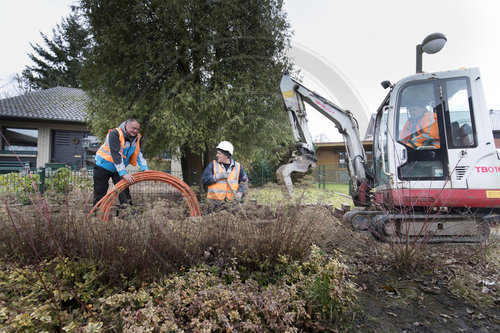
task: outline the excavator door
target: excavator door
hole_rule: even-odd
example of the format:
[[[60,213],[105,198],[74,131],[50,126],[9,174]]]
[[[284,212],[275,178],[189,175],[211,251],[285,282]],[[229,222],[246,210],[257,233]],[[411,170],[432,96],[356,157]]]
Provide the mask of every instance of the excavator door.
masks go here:
[[[419,82],[411,82],[399,90],[396,119],[396,138],[398,145],[394,146],[396,151],[397,177],[403,181],[410,181],[414,184],[419,181],[430,181],[442,183],[448,177],[448,163],[447,148],[444,130],[444,106],[440,98],[440,92],[437,80]]]

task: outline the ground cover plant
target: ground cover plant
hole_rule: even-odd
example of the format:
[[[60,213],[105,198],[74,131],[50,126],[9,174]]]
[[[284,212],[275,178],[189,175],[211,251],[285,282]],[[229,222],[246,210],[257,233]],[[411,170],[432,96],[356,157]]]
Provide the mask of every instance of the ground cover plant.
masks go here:
[[[67,194],[65,202],[54,204],[44,197],[30,205],[2,205],[0,213],[0,251],[1,255],[0,294],[0,322],[6,331],[58,331],[147,331],[151,329],[182,331],[225,330],[248,331],[293,331],[299,328],[311,328],[343,323],[353,304],[355,287],[351,282],[341,255],[322,251],[315,243],[325,237],[324,228],[334,221],[328,209],[290,205],[269,209],[256,205],[233,211],[221,211],[198,218],[186,218],[185,203],[174,198],[151,202],[133,212],[124,210],[106,224],[89,215],[89,193],[75,190]]]
[[[51,172],[45,172],[43,184],[41,188],[41,178],[40,173],[35,173],[29,174],[25,172],[15,172],[4,174],[0,174],[0,197],[4,203],[29,205],[33,201],[38,202],[40,198],[40,191],[47,192],[47,196],[64,198],[67,194],[74,190],[81,190],[89,194],[92,190],[92,177],[88,175],[85,171],[73,172],[68,168],[61,168]]]

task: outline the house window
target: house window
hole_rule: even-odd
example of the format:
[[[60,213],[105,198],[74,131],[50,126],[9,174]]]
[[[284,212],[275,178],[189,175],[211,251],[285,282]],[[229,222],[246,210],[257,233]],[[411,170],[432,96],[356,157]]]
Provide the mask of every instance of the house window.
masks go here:
[[[2,140],[2,150],[30,151],[37,151],[38,131],[37,129],[16,128],[10,127],[4,127],[3,134],[7,140]]]
[[[347,153],[345,152],[339,152],[339,162],[338,167],[341,168],[345,168],[347,167],[346,160]]]

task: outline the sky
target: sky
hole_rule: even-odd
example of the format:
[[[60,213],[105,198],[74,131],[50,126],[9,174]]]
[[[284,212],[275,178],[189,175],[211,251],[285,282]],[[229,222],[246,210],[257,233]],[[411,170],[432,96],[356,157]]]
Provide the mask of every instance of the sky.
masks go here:
[[[443,50],[435,55],[423,54],[423,70],[427,72],[456,69],[462,67],[480,67],[487,108],[500,110],[500,25],[497,20],[500,9],[500,1],[494,0],[349,0],[285,0],[285,8],[293,33],[292,42],[307,48],[328,61],[351,85],[366,107],[367,115],[375,112],[387,93],[379,84],[384,80],[395,82],[415,72],[415,49],[429,33],[443,32],[448,40]],[[32,51],[30,43],[43,45],[40,32],[52,38],[52,29],[70,14],[70,5],[78,2],[71,0],[0,0],[0,42],[4,49],[0,56],[0,97],[4,97],[15,74],[21,72],[25,66],[31,64],[27,54]],[[316,137],[323,133],[332,140],[337,140],[337,130],[313,110],[308,112],[311,133]],[[315,78],[306,76],[303,81],[313,83]],[[316,88],[314,84],[310,88],[321,93],[321,87]],[[334,99],[336,96],[324,96]]]
[[[17,73],[21,73],[24,68],[32,63],[27,54],[33,52],[30,43],[34,45],[38,44],[45,46],[39,32],[43,32],[51,40],[53,36],[52,29],[70,14],[70,5],[76,3],[71,0],[0,0],[0,45],[2,45],[2,51],[0,54],[0,98],[4,98],[8,92],[10,94],[15,93],[10,83]]]

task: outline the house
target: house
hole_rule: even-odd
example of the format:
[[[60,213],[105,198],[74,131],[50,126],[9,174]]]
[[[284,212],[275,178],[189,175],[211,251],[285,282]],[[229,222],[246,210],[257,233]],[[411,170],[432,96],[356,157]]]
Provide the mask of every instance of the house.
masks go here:
[[[316,150],[316,155],[318,159],[316,164],[317,168],[313,171],[313,175],[316,177],[321,174],[325,179],[326,182],[333,182],[346,183],[350,180],[347,173],[346,156],[346,149],[344,141],[340,142],[315,142]],[[362,143],[366,154],[367,164],[372,163],[372,153],[374,129],[376,114],[372,114]]]
[[[327,182],[335,182],[344,183],[348,182],[348,178],[346,160],[346,150],[344,142],[323,142],[321,143],[315,143],[316,149],[316,155],[318,159],[316,164],[317,166],[313,173],[315,177],[319,174],[325,175]],[[370,140],[366,140],[361,142],[366,152],[368,164],[372,162],[372,146],[373,142]]]
[[[48,163],[62,163],[70,165],[77,169],[82,167],[84,155],[84,149],[82,145],[82,139],[91,137],[85,122],[86,114],[86,96],[82,89],[60,87],[55,87],[49,89],[31,92],[19,96],[1,99],[0,104],[0,161],[17,161],[16,154],[22,162],[29,161],[31,169],[44,166]]]
[[[91,135],[86,124],[86,109],[87,97],[83,90],[74,88],[60,87],[56,87],[48,89],[36,91],[10,98],[0,99],[0,161],[17,161],[17,156],[23,162],[29,162],[31,169],[50,166],[50,163],[71,165],[73,169],[80,169],[86,160],[85,166],[89,167],[89,162],[100,145],[96,137]],[[180,159],[170,157],[172,174],[182,175]],[[139,171],[138,167],[128,166],[129,171]]]
[[[318,159],[316,165],[333,164],[335,169],[339,169],[346,170],[346,150],[344,142],[324,142],[322,143],[315,143],[316,147],[316,155]],[[371,161],[372,146],[373,142],[371,140],[367,141],[362,141],[363,146],[367,155],[367,160]]]

